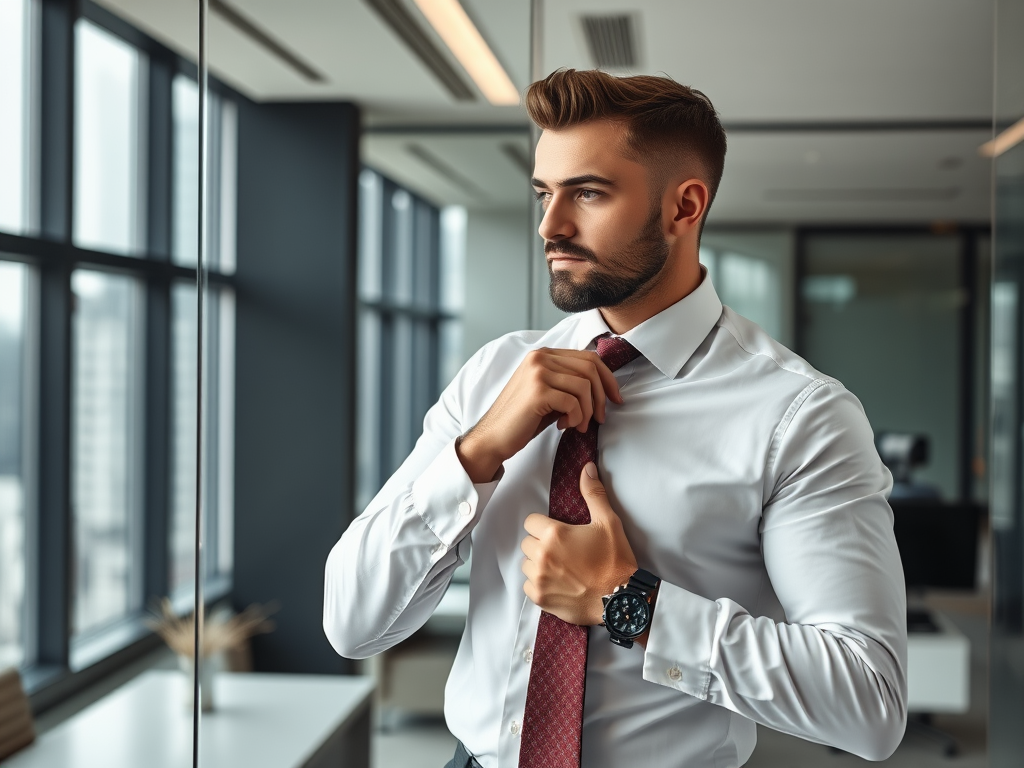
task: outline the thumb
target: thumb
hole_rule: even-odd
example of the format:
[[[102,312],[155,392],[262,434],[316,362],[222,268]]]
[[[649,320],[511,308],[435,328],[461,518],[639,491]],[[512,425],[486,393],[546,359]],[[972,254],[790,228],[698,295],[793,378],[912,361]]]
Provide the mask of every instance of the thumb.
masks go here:
[[[596,465],[592,462],[588,462],[581,473],[580,482],[580,490],[591,514],[591,521],[606,520],[610,518],[618,519],[608,500],[606,489],[598,477],[598,471]]]

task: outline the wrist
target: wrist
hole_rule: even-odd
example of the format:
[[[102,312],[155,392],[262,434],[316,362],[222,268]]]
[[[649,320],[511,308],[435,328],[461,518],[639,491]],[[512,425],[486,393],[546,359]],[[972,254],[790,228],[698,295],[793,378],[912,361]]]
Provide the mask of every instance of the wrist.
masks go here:
[[[472,429],[469,433],[457,439],[455,446],[456,454],[471,481],[476,484],[492,482],[499,473],[504,460],[498,453],[488,447],[485,442],[474,436]]]

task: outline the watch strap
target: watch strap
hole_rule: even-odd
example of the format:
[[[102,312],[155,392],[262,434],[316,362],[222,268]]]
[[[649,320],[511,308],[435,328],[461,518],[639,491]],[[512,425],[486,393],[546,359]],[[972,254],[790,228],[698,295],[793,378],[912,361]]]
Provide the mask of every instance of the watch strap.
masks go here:
[[[656,589],[661,580],[651,572],[644,569],[638,569],[630,578],[627,586],[641,591],[647,596]]]

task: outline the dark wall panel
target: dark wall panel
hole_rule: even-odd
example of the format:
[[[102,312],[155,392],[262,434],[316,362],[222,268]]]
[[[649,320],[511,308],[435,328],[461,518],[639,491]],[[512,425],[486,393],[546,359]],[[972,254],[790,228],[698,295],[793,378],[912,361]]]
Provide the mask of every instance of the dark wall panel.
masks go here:
[[[257,671],[320,673],[345,671],[345,664],[329,646],[321,627],[324,562],[350,519],[353,491],[356,215],[359,115],[354,105],[339,103],[295,104],[256,104],[242,100],[239,106],[238,256],[237,282],[235,560],[233,601],[238,610],[253,602],[279,601],[275,632],[255,639],[254,658]]]

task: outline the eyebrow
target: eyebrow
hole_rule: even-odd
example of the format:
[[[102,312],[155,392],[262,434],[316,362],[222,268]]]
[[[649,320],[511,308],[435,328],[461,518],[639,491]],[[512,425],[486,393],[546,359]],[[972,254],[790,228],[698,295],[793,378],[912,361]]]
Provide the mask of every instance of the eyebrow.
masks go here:
[[[593,174],[584,174],[559,181],[555,185],[556,188],[563,188],[577,186],[585,184],[598,184],[608,186],[614,186],[615,182],[609,179]],[[540,179],[532,178],[531,183],[535,188],[549,189],[548,184]]]

